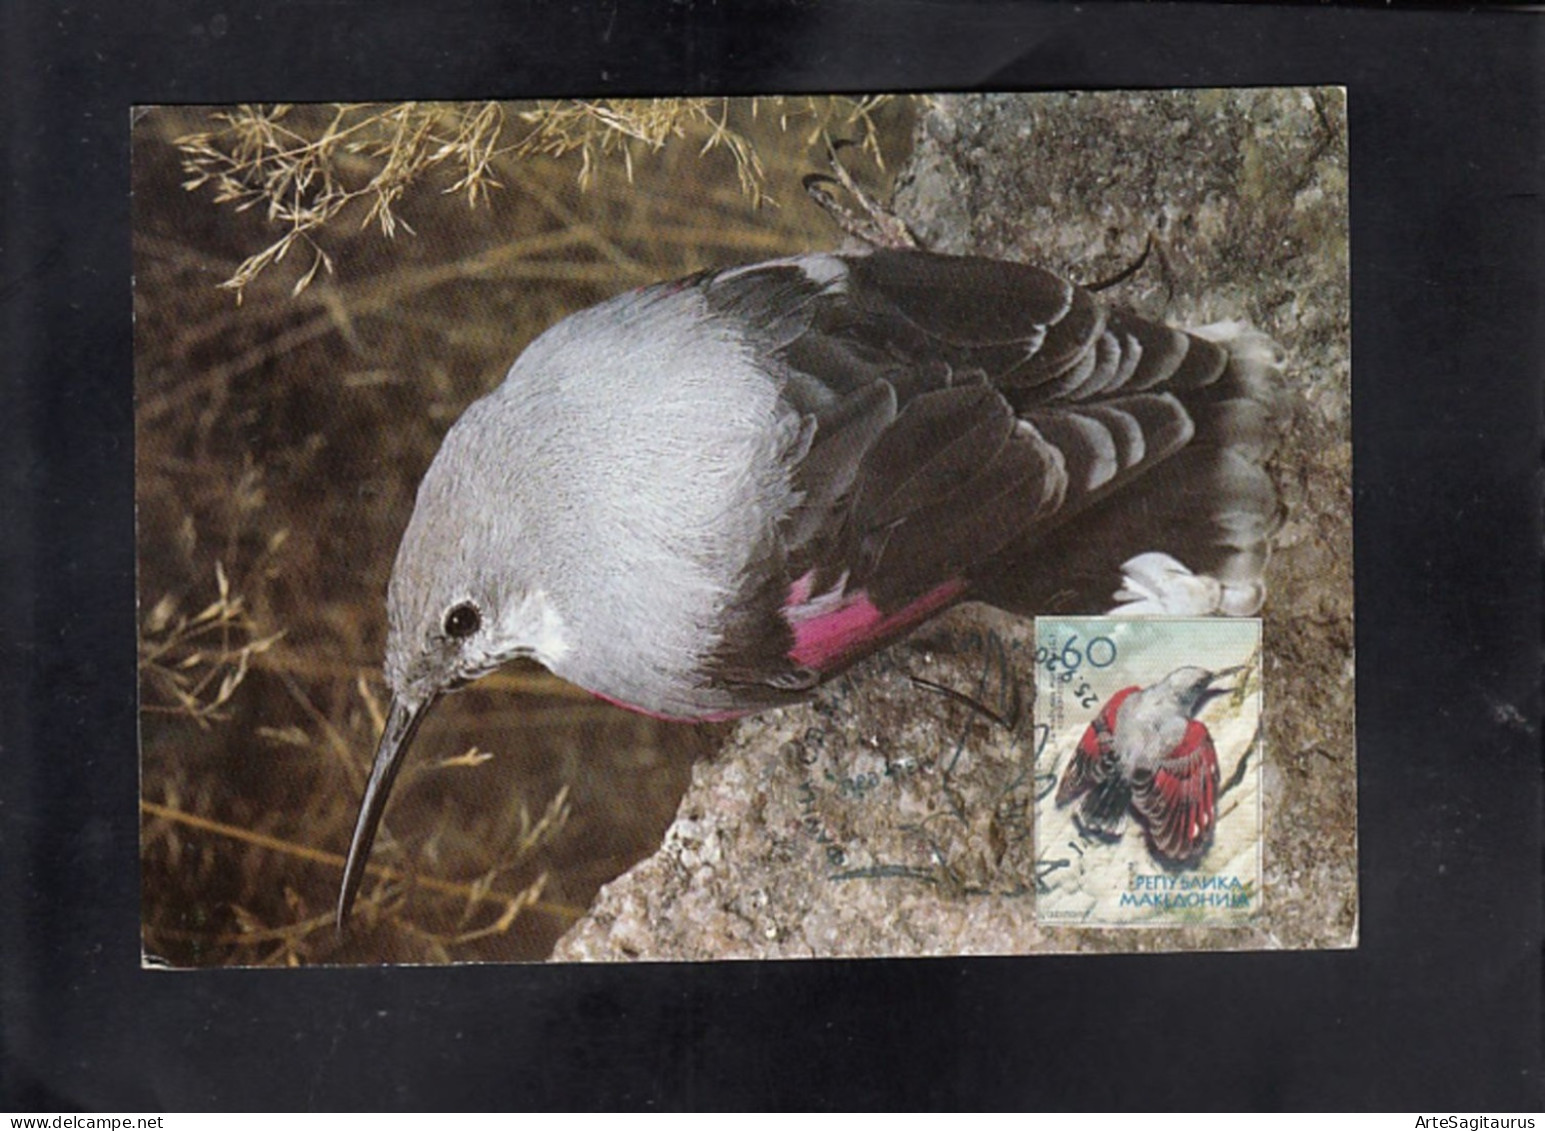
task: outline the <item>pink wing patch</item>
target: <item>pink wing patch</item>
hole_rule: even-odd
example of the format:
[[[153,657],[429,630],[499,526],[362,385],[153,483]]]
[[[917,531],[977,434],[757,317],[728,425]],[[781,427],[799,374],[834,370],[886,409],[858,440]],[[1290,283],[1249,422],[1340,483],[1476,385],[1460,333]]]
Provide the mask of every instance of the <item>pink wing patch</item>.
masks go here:
[[[911,628],[956,601],[966,588],[966,582],[956,579],[940,585],[897,611],[886,614],[871,601],[865,589],[843,592],[840,586],[828,594],[812,597],[813,573],[807,573],[792,584],[783,612],[796,638],[788,657],[799,665],[823,672],[876,647]]]

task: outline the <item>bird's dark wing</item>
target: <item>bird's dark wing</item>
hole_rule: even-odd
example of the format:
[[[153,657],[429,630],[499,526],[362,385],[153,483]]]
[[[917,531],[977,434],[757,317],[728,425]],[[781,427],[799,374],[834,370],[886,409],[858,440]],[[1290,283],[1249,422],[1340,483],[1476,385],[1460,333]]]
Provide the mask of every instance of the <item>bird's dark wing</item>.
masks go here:
[[[1128,697],[1141,689],[1134,686],[1117,691],[1087,727],[1062,777],[1055,800],[1059,807],[1083,797],[1075,817],[1079,827],[1086,835],[1108,839],[1120,837],[1131,800],[1131,785],[1122,772],[1115,744],[1115,732],[1119,710]]]
[[[1133,686],[1117,691],[1090,722],[1061,778],[1055,799],[1057,806],[1066,805],[1118,772],[1114,744],[1114,735],[1117,713],[1122,703],[1140,688]]]
[[[1227,352],[1214,343],[1107,308],[1093,294],[1046,271],[1025,265],[913,252],[878,251],[864,256],[811,256],[707,275],[699,282],[710,308],[744,335],[791,410],[806,420],[799,450],[790,453],[793,484],[800,497],[730,611],[711,677],[800,689],[857,659],[946,605],[991,583],[1004,560],[1122,489],[1185,447],[1198,425],[1180,396],[1204,391],[1226,371]]]
[[[1214,744],[1205,725],[1191,719],[1182,740],[1146,780],[1134,777],[1132,803],[1144,823],[1151,846],[1158,855],[1177,863],[1186,863],[1198,858],[1211,842],[1216,825],[1220,772]]]

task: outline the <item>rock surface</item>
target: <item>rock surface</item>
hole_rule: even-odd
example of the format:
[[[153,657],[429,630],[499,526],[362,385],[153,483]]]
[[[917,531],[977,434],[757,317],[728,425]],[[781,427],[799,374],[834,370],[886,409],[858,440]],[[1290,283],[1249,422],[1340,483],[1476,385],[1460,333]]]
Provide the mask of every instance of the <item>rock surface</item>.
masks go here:
[[[825,688],[811,703],[744,721],[714,760],[701,763],[660,852],[605,888],[593,909],[560,940],[553,960],[662,960],[1351,946],[1357,934],[1345,104],[1339,89],[933,97],[920,116],[913,158],[893,205],[928,247],[1038,262],[1087,284],[1114,277],[1138,259],[1151,233],[1156,249],[1138,272],[1106,293],[1110,300],[1182,325],[1243,317],[1285,346],[1294,413],[1271,468],[1289,515],[1275,542],[1265,623],[1263,814],[1265,819],[1263,910],[1246,926],[1125,929],[1037,925],[1034,821],[1032,623],[979,605],[961,606]]]

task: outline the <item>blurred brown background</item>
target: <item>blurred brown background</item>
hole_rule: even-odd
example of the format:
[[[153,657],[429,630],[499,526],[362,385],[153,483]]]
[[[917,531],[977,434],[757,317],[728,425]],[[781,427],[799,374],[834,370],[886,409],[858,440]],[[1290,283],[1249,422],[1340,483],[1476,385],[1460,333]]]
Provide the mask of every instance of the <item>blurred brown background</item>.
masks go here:
[[[526,343],[561,316],[630,287],[717,266],[835,245],[837,229],[801,192],[801,176],[825,168],[825,134],[863,142],[846,163],[882,191],[910,144],[911,100],[799,99],[651,103],[150,108],[137,113],[133,135],[137,469],[141,689],[143,942],[146,962],[179,966],[542,959],[605,883],[657,846],[696,759],[720,740],[715,728],[661,724],[602,704],[534,668],[505,670],[445,702],[426,724],[395,792],[350,933],[340,939],[331,923],[345,849],[385,698],[379,676],[387,575],[420,478],[452,420],[498,381]]]

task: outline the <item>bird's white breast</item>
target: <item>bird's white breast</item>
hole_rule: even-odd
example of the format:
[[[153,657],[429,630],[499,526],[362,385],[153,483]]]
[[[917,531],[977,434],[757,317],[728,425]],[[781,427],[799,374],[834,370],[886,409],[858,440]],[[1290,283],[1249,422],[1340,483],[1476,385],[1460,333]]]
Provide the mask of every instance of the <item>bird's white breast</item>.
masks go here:
[[[755,363],[748,345],[727,321],[714,319],[694,291],[651,288],[576,314],[545,333],[518,359],[503,385],[476,408],[485,419],[471,426],[494,431],[502,466],[494,470],[512,538],[502,552],[548,594],[568,648],[553,670],[609,697],[670,714],[668,703],[715,644],[722,613],[752,555],[764,551],[773,525],[793,502],[782,453],[797,439],[800,421],[780,408],[777,386]]]

